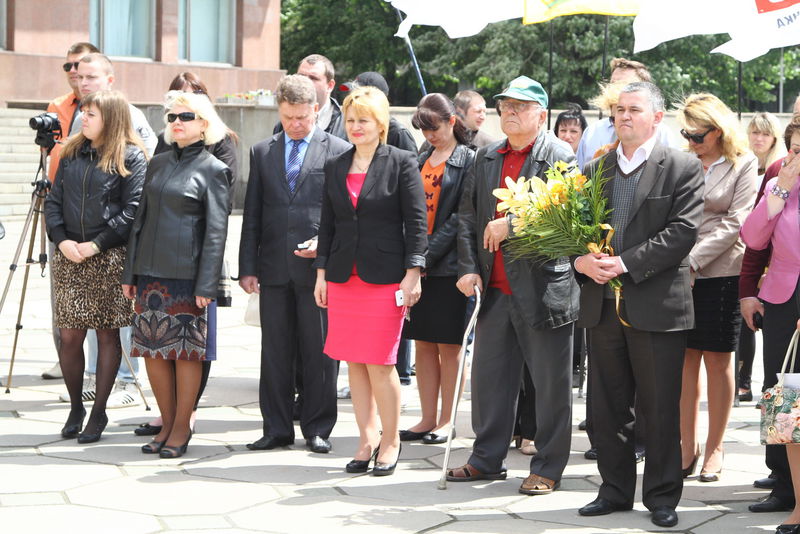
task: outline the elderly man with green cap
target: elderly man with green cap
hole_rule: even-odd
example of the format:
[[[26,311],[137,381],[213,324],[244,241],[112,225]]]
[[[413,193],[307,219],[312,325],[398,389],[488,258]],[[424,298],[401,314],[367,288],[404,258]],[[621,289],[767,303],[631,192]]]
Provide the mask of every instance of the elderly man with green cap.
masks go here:
[[[510,221],[497,211],[497,200],[491,191],[505,185],[505,179],[537,176],[546,181],[545,172],[558,161],[573,162],[574,156],[570,147],[544,128],[548,97],[541,84],[523,75],[510,82],[503,92],[494,97],[506,138],[478,150],[473,166],[467,175],[459,212],[458,250],[459,264],[458,288],[467,296],[473,295],[475,285],[483,292],[483,305],[478,318],[472,372],[472,422],[476,437],[472,453],[467,463],[448,472],[450,482],[506,479],[505,460],[514,425],[515,408],[525,363],[535,388],[536,424],[535,445],[538,451],[531,461],[530,473],[519,489],[520,493],[535,495],[552,493],[558,486],[569,457],[571,437],[571,369],[573,324],[578,314],[579,290],[567,257],[543,263],[513,257],[504,246],[513,233]]]

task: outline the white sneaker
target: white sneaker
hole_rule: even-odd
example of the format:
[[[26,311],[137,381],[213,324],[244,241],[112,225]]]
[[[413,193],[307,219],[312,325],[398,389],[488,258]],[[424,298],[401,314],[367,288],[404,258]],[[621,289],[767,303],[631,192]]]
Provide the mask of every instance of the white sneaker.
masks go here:
[[[120,380],[117,381],[114,389],[110,395],[106,407],[109,409],[130,407],[142,404],[142,400],[134,383]]]
[[[96,391],[95,374],[87,374],[85,376],[82,388],[82,393],[81,397],[83,402],[90,402],[95,400],[96,396]],[[64,392],[59,397],[61,402],[70,402],[70,400],[68,392]]]
[[[56,362],[53,367],[43,372],[41,376],[44,379],[57,379],[64,378],[60,367],[60,363]]]

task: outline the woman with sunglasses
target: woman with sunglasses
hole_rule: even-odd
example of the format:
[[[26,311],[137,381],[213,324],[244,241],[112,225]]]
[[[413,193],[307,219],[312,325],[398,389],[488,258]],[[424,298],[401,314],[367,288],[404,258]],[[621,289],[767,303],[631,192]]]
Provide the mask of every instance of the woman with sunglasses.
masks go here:
[[[60,332],[59,359],[71,405],[70,413],[62,432],[64,438],[78,438],[79,444],[98,441],[108,421],[104,410],[119,367],[121,353],[119,328],[129,326],[133,312],[132,305],[119,292],[119,282],[125,258],[125,246],[138,205],[147,165],[144,147],[132,127],[127,99],[118,91],[98,91],[85,96],[82,101],[81,131],[64,144],[55,183],[45,203],[45,217],[48,233],[56,248],[52,261],[55,324]],[[82,399],[84,364],[83,344],[88,329],[96,330],[99,348],[97,368],[96,395],[88,423],[81,433],[85,412]]]
[[[202,378],[202,361],[215,359],[216,355],[208,349],[208,306],[216,297],[227,232],[230,169],[204,148],[223,139],[227,129],[207,96],[170,90],[166,95],[167,121],[165,140],[172,145],[172,151],[156,155],[149,166],[141,203],[131,234],[123,279],[123,293],[135,302],[132,355],[146,357],[146,370],[162,416],[162,428],[152,441],[141,448],[143,453],[158,453],[163,458],[177,458],[185,453],[192,434],[190,422]]]
[[[714,95],[702,93],[688,96],[678,107],[678,119],[683,128],[680,133],[688,142],[688,149],[697,155],[705,171],[704,212],[696,243],[689,255],[690,268],[694,279],[692,294],[696,320],[695,328],[688,333],[684,364],[681,399],[681,426],[682,464],[684,478],[692,475],[701,453],[696,436],[700,394],[699,374],[701,361],[705,367],[707,378],[708,414],[709,419],[704,458],[699,478],[702,483],[719,481],[723,463],[723,438],[735,391],[732,351],[736,348],[741,322],[738,297],[738,281],[745,247],[739,236],[739,230],[754,203],[758,185],[758,160],[750,150],[732,111]]]
[[[203,146],[209,152],[227,166],[231,172],[227,177],[229,181],[229,195],[228,214],[232,209],[234,185],[236,181],[238,172],[238,135],[228,128],[225,137],[217,143]],[[186,71],[178,74],[169,85],[169,91],[180,91],[197,94],[204,95],[211,100],[206,86],[196,74]],[[208,328],[207,351],[216,354],[217,306],[226,307],[231,306],[229,297],[226,302],[215,300],[208,307]],[[194,429],[198,405],[204,392],[210,373],[212,359],[207,359],[202,362],[202,374],[200,386],[191,419],[191,428]],[[145,423],[134,429],[135,434],[141,436],[158,435],[162,429],[162,419],[160,415],[154,419]],[[158,134],[158,143],[154,154],[172,151],[172,147],[164,140],[165,132]]]

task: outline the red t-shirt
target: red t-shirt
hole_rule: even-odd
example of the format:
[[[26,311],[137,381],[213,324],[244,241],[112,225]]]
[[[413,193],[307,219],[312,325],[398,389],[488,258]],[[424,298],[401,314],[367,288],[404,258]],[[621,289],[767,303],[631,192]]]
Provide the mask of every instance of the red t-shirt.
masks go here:
[[[532,149],[533,142],[521,150],[513,150],[508,143],[497,152],[504,155],[503,164],[499,188],[506,188],[505,178],[508,177],[515,181],[519,178],[519,174],[524,163]],[[494,254],[494,260],[489,283],[489,287],[500,289],[504,294],[511,295],[512,291],[506,274],[502,249],[499,252]],[[495,218],[500,218],[505,215],[497,212],[496,211]]]

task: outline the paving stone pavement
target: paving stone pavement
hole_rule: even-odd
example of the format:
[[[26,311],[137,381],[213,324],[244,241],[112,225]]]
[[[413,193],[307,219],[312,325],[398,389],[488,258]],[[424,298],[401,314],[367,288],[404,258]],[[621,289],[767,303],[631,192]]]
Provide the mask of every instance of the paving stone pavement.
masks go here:
[[[332,436],[333,451],[326,455],[311,454],[298,437],[293,447],[254,453],[244,447],[262,435],[258,401],[259,331],[242,323],[247,295],[234,287],[234,307],[219,312],[219,360],[213,364],[209,384],[199,410],[196,433],[184,458],[166,461],[138,451],[146,439],[134,436],[133,428],[156,414],[137,407],[109,410],[110,423],[100,442],[85,446],[60,438],[59,432],[69,408],[57,398],[65,388],[60,380],[44,381],[39,374],[56,361],[51,339],[48,281],[37,267],[31,270],[10,392],[0,394],[0,533],[45,533],[268,532],[275,533],[346,532],[372,534],[391,533],[629,533],[657,531],[639,500],[632,511],[591,518],[579,517],[576,509],[594,499],[600,481],[595,464],[582,458],[589,439],[576,428],[585,413],[584,399],[574,396],[572,453],[560,490],[549,496],[528,497],[517,492],[530,460],[512,448],[508,456],[509,479],[505,481],[448,484],[446,491],[437,488],[445,446],[406,443],[396,475],[380,478],[343,472],[357,441],[357,429],[349,401],[339,400],[339,421]],[[767,494],[752,487],[752,481],[764,475],[763,448],[758,442],[758,413],[752,402],[733,409],[725,443],[725,469],[720,483],[702,484],[693,477],[686,481],[678,526],[668,531],[700,534],[772,532],[786,514],[749,514],[746,506]],[[16,271],[0,320],[0,381],[6,385],[24,269]],[[468,389],[461,407],[450,466],[462,465],[468,456],[472,440]],[[9,265],[23,227],[21,218],[4,220],[8,235],[0,243],[0,265]],[[403,388],[403,427],[415,424],[420,411],[414,385]],[[228,256],[236,263],[241,216],[231,216]],[[155,405],[143,372],[142,377],[150,403]],[[758,354],[755,377],[762,376]],[[339,386],[347,385],[343,367]],[[699,435],[706,435],[703,416]],[[0,281],[4,285],[8,271],[2,271]]]

